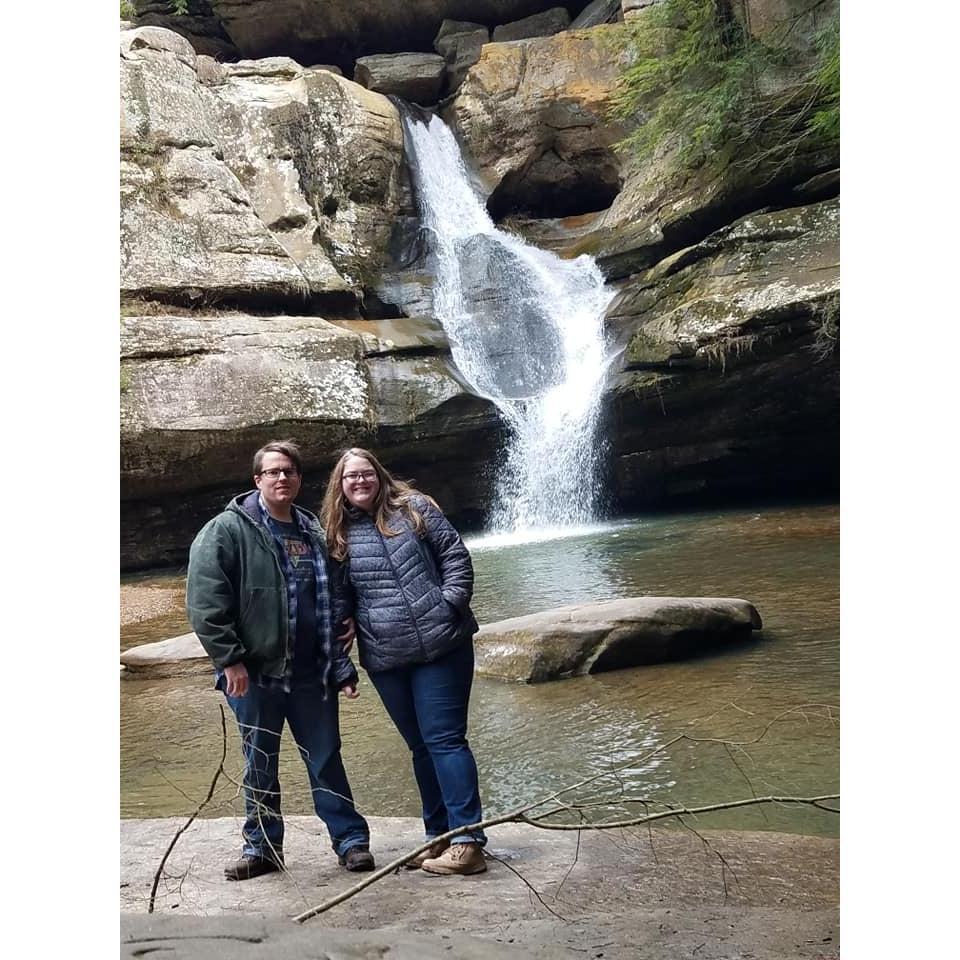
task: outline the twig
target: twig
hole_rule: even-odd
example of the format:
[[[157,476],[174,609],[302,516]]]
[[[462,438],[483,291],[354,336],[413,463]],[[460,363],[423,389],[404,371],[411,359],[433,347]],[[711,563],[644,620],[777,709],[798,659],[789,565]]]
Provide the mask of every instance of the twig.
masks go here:
[[[524,876],[510,864],[501,858],[491,853],[485,853],[486,856],[498,862],[504,866],[520,879],[542,906],[552,915],[566,923],[572,922],[554,910],[545,902],[540,894]]]
[[[226,724],[223,706],[220,706],[222,733],[222,753],[220,762],[211,782],[206,797],[200,804],[184,825],[177,831],[167,848],[154,875],[148,907],[148,913],[154,913],[156,894],[166,861],[180,837],[189,827],[213,796],[217,781],[223,769],[226,756],[227,745]]]
[[[729,869],[738,887],[740,886],[739,880],[735,872],[721,852],[714,847],[702,834],[680,817],[678,819],[681,825],[692,833],[702,842],[704,846],[718,858],[721,864],[721,879],[723,884],[724,894],[724,902],[728,899],[729,894],[726,877],[726,871]]]

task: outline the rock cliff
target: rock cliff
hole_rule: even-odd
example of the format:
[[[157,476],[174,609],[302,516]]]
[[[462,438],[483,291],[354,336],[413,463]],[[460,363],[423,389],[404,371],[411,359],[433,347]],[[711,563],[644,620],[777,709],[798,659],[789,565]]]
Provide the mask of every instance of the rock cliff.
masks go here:
[[[405,6],[425,42],[376,41],[392,22],[381,4],[324,4],[337,27],[288,23],[296,4],[212,1],[205,9],[245,59],[221,63],[174,31],[153,25],[121,30],[121,361],[122,565],[131,568],[182,562],[192,534],[231,494],[249,486],[247,459],[257,444],[279,435],[294,435],[305,444],[309,472],[302,501],[316,508],[324,475],[337,447],[350,442],[374,446],[400,474],[422,482],[462,524],[479,523],[488,505],[504,429],[491,403],[473,394],[453,364],[444,334],[432,315],[429,266],[423,258],[397,109],[391,101],[328,68],[307,66],[325,51],[312,45],[321,32],[342,55],[321,57],[332,64],[397,49],[430,51],[445,18],[463,21],[460,37],[556,8],[557,3],[415,3]],[[611,93],[624,60],[611,19],[644,16],[644,8],[563,4],[573,23],[550,35],[485,43],[442,108],[486,194],[488,209],[504,226],[566,257],[592,253],[617,292],[605,319],[610,342],[619,352],[608,379],[603,428],[616,468],[607,470],[616,506],[631,508],[725,496],[769,496],[836,492],[838,466],[839,175],[837,156],[803,149],[773,171],[703,170],[678,178],[668,150],[640,165],[614,148],[625,132],[608,118]],[[752,25],[761,30],[788,0],[745,0]],[[381,9],[376,31],[356,31],[374,6]],[[164,6],[143,4],[140,22]]]

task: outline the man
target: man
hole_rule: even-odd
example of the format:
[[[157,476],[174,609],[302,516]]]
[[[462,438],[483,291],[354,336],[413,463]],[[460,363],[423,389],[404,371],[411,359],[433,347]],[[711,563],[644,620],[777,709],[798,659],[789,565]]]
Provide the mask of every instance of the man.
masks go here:
[[[347,654],[354,636],[353,620],[343,620],[340,635],[334,638],[335,617],[329,588],[324,533],[315,515],[293,504],[301,488],[302,460],[298,447],[290,441],[271,441],[255,453],[253,463],[254,490],[232,498],[224,511],[205,525],[191,545],[187,581],[187,609],[191,625],[216,668],[216,683],[236,716],[245,760],[244,785],[246,815],[240,859],[224,869],[227,880],[245,880],[283,868],[283,826],[278,766],[282,727],[287,720],[307,769],[316,813],[325,824],[340,864],[354,872],[374,869],[367,822],[354,808],[352,794],[341,759],[337,691],[356,699],[358,675]]]

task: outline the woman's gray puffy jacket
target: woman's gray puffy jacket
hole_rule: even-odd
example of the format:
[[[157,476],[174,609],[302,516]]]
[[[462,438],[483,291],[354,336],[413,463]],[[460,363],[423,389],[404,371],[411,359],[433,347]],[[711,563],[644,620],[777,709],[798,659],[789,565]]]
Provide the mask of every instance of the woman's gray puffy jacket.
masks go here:
[[[424,518],[427,527],[423,539],[418,538],[403,513],[391,516],[388,526],[402,532],[390,538],[382,535],[369,515],[361,511],[350,511],[347,528],[348,558],[342,566],[343,616],[355,616],[360,663],[369,673],[432,661],[470,639],[479,627],[469,606],[473,588],[473,570],[470,556],[459,535],[440,510],[423,497],[412,497],[411,504]]]

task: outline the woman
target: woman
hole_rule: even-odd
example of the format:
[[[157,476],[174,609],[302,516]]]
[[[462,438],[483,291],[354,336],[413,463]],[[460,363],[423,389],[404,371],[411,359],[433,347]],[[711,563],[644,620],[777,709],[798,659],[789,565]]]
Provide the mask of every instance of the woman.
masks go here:
[[[321,511],[330,557],[342,565],[336,575],[342,585],[344,608],[337,617],[355,616],[360,659],[394,723],[412,752],[414,773],[420,791],[427,840],[482,819],[476,764],[466,738],[467,713],[474,668],[473,635],[479,627],[469,607],[473,586],[472,562],[460,537],[432,499],[393,477],[368,450],[351,448],[340,457],[331,475]],[[473,874],[487,870],[482,848],[487,839],[479,829],[439,842],[407,865],[438,874]]]

